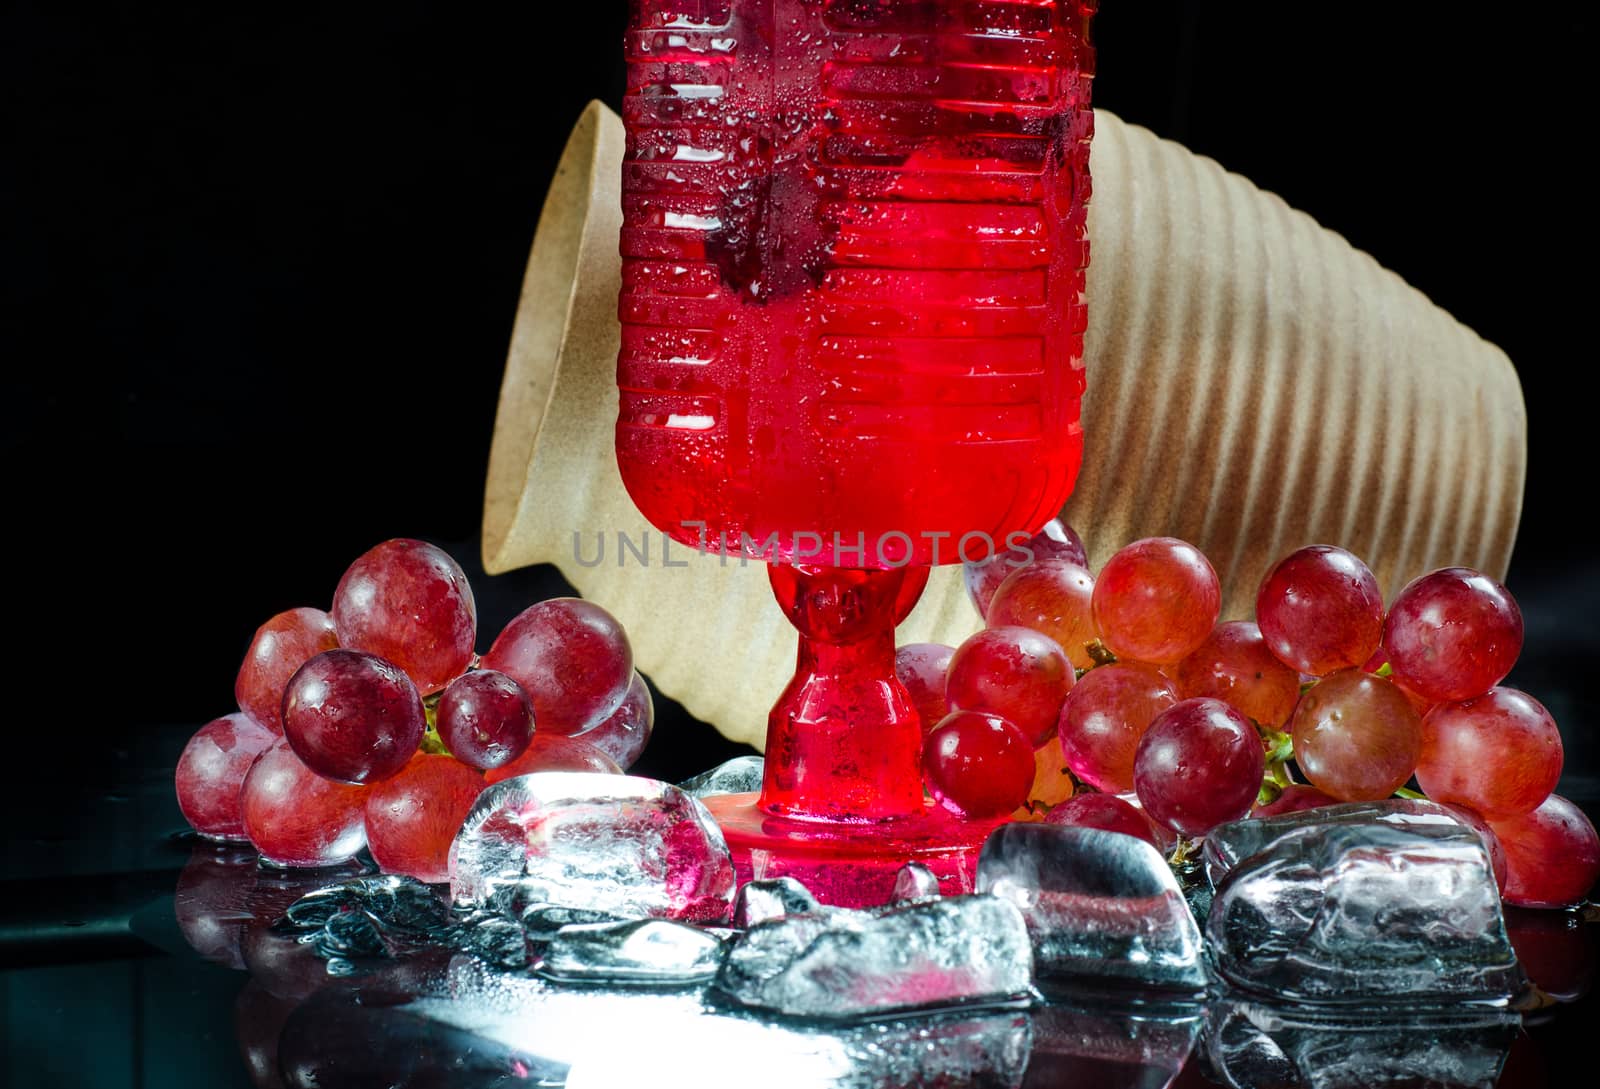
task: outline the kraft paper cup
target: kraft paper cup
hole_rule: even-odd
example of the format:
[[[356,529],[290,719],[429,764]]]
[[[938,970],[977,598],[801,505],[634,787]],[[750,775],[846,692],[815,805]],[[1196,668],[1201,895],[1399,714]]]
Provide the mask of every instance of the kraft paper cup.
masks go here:
[[[1224,616],[1249,617],[1259,581],[1274,559],[1306,543],[1337,543],[1366,558],[1390,596],[1408,579],[1434,567],[1464,564],[1503,578],[1515,537],[1525,472],[1526,422],[1520,388],[1508,357],[1340,237],[1214,162],[1098,110],[1093,150],[1083,470],[1063,516],[1082,534],[1095,567],[1125,542],[1152,535],[1179,536],[1205,549],[1225,584]],[[775,607],[762,564],[700,555],[667,541],[638,514],[622,486],[612,451],[617,404],[620,184],[624,132],[618,116],[596,101],[579,118],[546,198],[527,268],[499,403],[485,497],[483,549],[489,572],[553,562],[583,595],[613,612],[628,629],[637,664],[664,692],[732,739],[762,746],[769,707],[794,669],[796,635]],[[899,633],[900,641],[958,643],[980,626],[957,567],[941,567]]]

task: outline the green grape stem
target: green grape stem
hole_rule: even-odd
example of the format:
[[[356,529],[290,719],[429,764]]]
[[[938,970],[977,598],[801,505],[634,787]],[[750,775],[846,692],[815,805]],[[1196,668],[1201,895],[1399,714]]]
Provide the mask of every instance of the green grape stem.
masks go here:
[[[1281,796],[1285,788],[1295,784],[1286,764],[1293,758],[1293,742],[1291,734],[1257,724],[1256,728],[1266,751],[1266,766],[1261,787],[1257,796],[1258,804],[1269,804]]]
[[[428,718],[427,728],[419,747],[419,751],[426,754],[437,755],[452,755],[438,734],[433,709],[425,706]]]

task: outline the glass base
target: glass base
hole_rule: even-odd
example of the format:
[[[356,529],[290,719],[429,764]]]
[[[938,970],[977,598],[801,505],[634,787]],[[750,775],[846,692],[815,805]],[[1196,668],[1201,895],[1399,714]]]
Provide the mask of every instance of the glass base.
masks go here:
[[[740,884],[755,879],[791,876],[807,886],[821,903],[843,907],[872,907],[889,901],[899,869],[909,861],[919,862],[934,873],[945,896],[973,892],[978,856],[987,835],[1005,820],[967,821],[930,802],[913,817],[881,822],[807,821],[772,816],[759,808],[757,792],[707,797],[703,801],[727,838]]]

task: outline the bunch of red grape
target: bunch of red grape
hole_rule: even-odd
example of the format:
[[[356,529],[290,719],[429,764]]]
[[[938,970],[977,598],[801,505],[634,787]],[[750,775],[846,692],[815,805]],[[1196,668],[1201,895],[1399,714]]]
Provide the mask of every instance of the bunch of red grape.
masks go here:
[[[1178,539],[1153,538],[1130,543],[1092,575],[1081,543],[1070,527],[1054,521],[1028,543],[1025,555],[1004,554],[966,569],[968,591],[988,626],[956,649],[925,643],[899,648],[896,667],[923,719],[925,781],[934,798],[968,817],[1034,819],[1131,831],[1157,844],[1200,835],[1227,821],[1343,802],[1423,795],[1460,813],[1485,838],[1508,902],[1529,906],[1567,905],[1582,899],[1600,874],[1600,838],[1578,807],[1553,792],[1562,769],[1562,744],[1555,722],[1537,699],[1501,684],[1518,657],[1524,633],[1520,610],[1503,586],[1476,571],[1451,567],[1418,577],[1385,608],[1377,582],[1363,561],[1341,548],[1311,545],[1284,558],[1265,577],[1256,600],[1256,621],[1220,621],[1221,586],[1213,567],[1197,548]]]
[[[631,646],[618,621],[596,605],[571,597],[538,602],[512,620],[483,656],[475,655],[476,607],[465,573],[446,552],[420,541],[396,538],[358,557],[338,583],[330,612],[301,607],[275,615],[256,631],[234,685],[239,711],[206,724],[191,738],[178,763],[175,786],[183,815],[203,837],[251,842],[265,861],[286,866],[327,866],[347,860],[366,845],[381,868],[433,882],[447,880],[447,849],[483,787],[513,776],[544,770],[619,772],[636,761],[651,733],[654,713],[649,691],[633,667]]]

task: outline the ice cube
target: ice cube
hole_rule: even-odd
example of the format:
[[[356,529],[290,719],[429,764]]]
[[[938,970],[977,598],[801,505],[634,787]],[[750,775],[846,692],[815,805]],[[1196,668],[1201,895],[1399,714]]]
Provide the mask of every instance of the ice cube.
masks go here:
[[[1031,959],[1026,928],[1014,905],[991,896],[960,896],[864,912],[837,910],[825,914],[788,916],[755,925],[732,945],[715,986],[730,1003],[792,1017],[825,1020],[848,1020],[902,1010],[1015,1000],[1029,993]]]
[[[941,897],[940,885],[937,877],[926,865],[913,861],[907,863],[897,872],[891,898],[891,902],[910,902]]]
[[[1383,997],[1398,1002],[1458,1001],[1505,998],[1521,990],[1524,981],[1509,943],[1488,855],[1474,833],[1448,834],[1375,823],[1312,826],[1283,837],[1239,862],[1217,888],[1207,927],[1209,953],[1219,974],[1236,986],[1291,1002],[1351,1002]]]
[[[768,982],[802,954],[815,940],[830,929],[852,925],[861,918],[861,912],[841,911],[826,915],[820,913],[784,916],[755,924],[736,937],[724,961],[716,983],[717,988],[739,1001],[742,994],[760,995]]]
[[[624,917],[662,917],[714,923],[726,920],[737,887],[731,859],[721,832],[700,802],[675,786],[649,779],[595,773],[541,772],[505,780],[485,790],[468,815],[451,848],[451,889],[457,903],[478,906],[503,882],[514,882],[522,900],[601,911]]]
[[[330,958],[371,957],[388,956],[388,951],[377,923],[364,911],[352,910],[330,916],[315,937],[314,943],[319,953]]]
[[[1493,1089],[1521,1018],[1512,1010],[1467,1006],[1410,1017],[1389,1009],[1362,1018],[1354,1012],[1346,1021],[1330,1020],[1325,1012],[1312,1017],[1305,1012],[1231,999],[1212,1005],[1206,1024],[1206,1050],[1215,1074],[1235,1089],[1260,1089],[1264,1086],[1296,1086],[1305,1089],[1367,1089],[1381,1085],[1422,1085],[1444,1089]]]
[[[698,928],[666,920],[654,919],[627,922],[566,926],[552,938],[536,971],[549,979],[566,982],[598,982],[639,985],[680,985],[709,981],[718,971],[724,947],[720,939]]]
[[[475,907],[513,919],[519,918],[524,911],[533,906],[546,904],[547,883],[537,878],[518,873],[514,875],[497,875],[485,877],[481,885],[481,893],[475,903]]]
[[[536,942],[550,941],[564,927],[629,921],[611,913],[542,903],[530,904],[520,913],[519,918],[529,940]]]
[[[1320,807],[1265,818],[1240,820],[1220,826],[1207,835],[1203,854],[1208,879],[1214,888],[1239,861],[1262,850],[1279,838],[1309,827],[1339,824],[1376,824],[1416,831],[1424,835],[1457,836],[1462,829],[1471,831],[1458,814],[1444,806],[1426,799],[1386,799],[1378,801],[1348,803]]]
[[[306,894],[289,906],[285,913],[285,922],[293,929],[313,929],[324,926],[332,917],[356,910],[367,912],[386,928],[420,931],[438,927],[446,922],[448,913],[445,905],[429,886],[413,878],[394,874],[361,877],[329,885]]]
[[[791,915],[817,912],[821,907],[807,888],[792,876],[750,881],[741,887],[736,898],[733,916],[733,926],[742,929],[770,919]]]
[[[978,889],[1006,899],[1020,909],[1031,938],[1037,977],[1042,986],[1059,986],[1079,978],[1187,992],[1205,987],[1199,930],[1169,865],[1151,845],[1137,837],[1087,827],[1015,823],[1001,826],[990,835],[981,852],[977,873]]]
[[[296,934],[300,943],[311,946],[326,962],[329,974],[349,974],[356,971],[349,958],[387,957],[419,948],[433,940],[452,925],[447,907],[430,887],[414,879],[399,875],[380,875],[337,882],[302,895],[286,908],[278,930]]]
[[[727,761],[722,764],[683,781],[678,786],[687,793],[698,798],[716,795],[760,791],[764,770],[764,759],[759,756],[741,756]]]
[[[524,968],[529,960],[527,936],[519,922],[491,912],[475,911],[466,915],[445,938],[450,946],[472,954],[491,964],[508,969]]]

